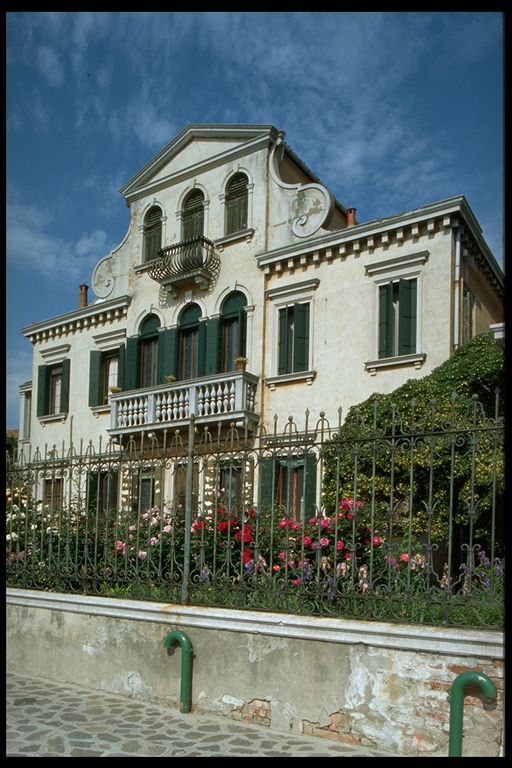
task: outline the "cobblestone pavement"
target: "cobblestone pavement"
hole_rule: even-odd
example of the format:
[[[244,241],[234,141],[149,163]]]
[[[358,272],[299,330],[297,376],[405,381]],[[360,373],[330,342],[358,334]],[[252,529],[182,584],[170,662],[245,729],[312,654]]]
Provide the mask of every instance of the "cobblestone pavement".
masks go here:
[[[243,723],[226,717],[192,713],[184,714],[167,706],[99,691],[84,690],[78,686],[8,673],[6,681],[6,756],[63,757],[103,757],[118,756],[165,757],[169,756],[186,757],[284,757],[395,757],[392,753],[359,746],[345,745],[314,736],[289,735],[261,726]]]

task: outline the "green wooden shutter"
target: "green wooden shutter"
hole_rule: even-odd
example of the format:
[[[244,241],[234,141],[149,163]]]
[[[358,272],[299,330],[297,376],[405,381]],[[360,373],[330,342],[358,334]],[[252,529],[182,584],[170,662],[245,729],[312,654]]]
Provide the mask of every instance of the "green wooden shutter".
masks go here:
[[[293,369],[295,372],[308,370],[309,356],[309,304],[295,304],[294,309],[294,334]]]
[[[165,383],[165,375],[173,375],[177,378],[178,373],[177,352],[177,328],[161,329],[158,334],[158,384]]]
[[[278,374],[284,374],[288,372],[287,369],[287,316],[288,310],[285,308],[279,310],[279,330],[278,353]]]
[[[128,337],[126,341],[126,349],[125,380],[124,389],[129,390],[138,388],[139,384],[139,368],[140,346],[140,341],[138,336],[134,337]]]
[[[416,325],[417,303],[417,280],[405,280],[401,279],[399,282],[399,345],[398,354],[403,355],[408,354],[412,354],[416,352]]]
[[[89,471],[87,474],[86,501],[86,508],[89,515],[94,516],[97,510],[98,484],[98,471]]]
[[[275,462],[272,456],[261,459],[260,476],[260,507],[267,506],[269,507],[273,505],[275,492],[274,486],[275,484]]]
[[[186,200],[184,205],[182,222],[183,228],[183,233],[182,240],[185,241],[196,238],[203,235],[204,221],[204,195],[200,190],[196,189],[190,193]]]
[[[304,465],[304,474],[305,478],[304,483],[305,487],[304,492],[304,510],[305,518],[307,519],[315,513],[316,493],[316,456],[313,454],[307,454]]]
[[[205,375],[206,354],[207,334],[207,326],[206,321],[199,321],[198,330],[198,350],[197,371],[197,375],[200,377]]]
[[[126,344],[121,344],[119,348],[118,367],[118,376],[117,385],[120,389],[124,389],[125,379],[126,351]]]
[[[391,283],[379,287],[379,339],[378,358],[384,358],[389,357],[393,355],[393,309],[392,296],[393,284]]]
[[[61,386],[60,409],[60,413],[68,413],[69,409],[70,376],[70,359],[65,359],[62,363],[62,382]]]
[[[205,375],[214,374],[220,372],[220,352],[221,345],[220,341],[221,325],[221,320],[218,316],[208,318],[206,333],[206,350]]]
[[[100,400],[101,394],[101,369],[102,353],[98,350],[92,350],[90,353],[89,380],[89,406],[91,407],[96,406],[101,404]]]
[[[47,415],[48,407],[48,397],[49,371],[48,366],[42,365],[38,367],[37,413],[37,417],[41,417]]]
[[[238,337],[237,341],[238,345],[237,354],[239,356],[246,356],[246,313],[243,309],[238,312]]]
[[[247,188],[248,181],[246,175],[238,172],[230,181],[227,189],[226,198],[226,235],[245,229],[247,226],[248,193]]]

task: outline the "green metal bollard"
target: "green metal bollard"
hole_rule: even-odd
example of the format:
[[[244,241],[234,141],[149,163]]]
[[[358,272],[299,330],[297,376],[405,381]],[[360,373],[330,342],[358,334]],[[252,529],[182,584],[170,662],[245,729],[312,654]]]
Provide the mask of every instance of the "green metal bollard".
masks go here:
[[[460,757],[462,752],[463,711],[464,705],[464,691],[467,686],[476,686],[480,688],[484,694],[484,709],[489,710],[493,709],[496,703],[497,695],[497,691],[493,682],[484,674],[472,671],[468,671],[461,674],[455,679],[448,695],[450,706],[449,750],[448,757]]]
[[[180,712],[185,713],[189,713],[191,708],[191,690],[192,662],[193,652],[192,645],[188,637],[181,631],[175,630],[167,635],[163,642],[164,648],[170,648],[177,644],[182,648],[181,673],[180,702]]]

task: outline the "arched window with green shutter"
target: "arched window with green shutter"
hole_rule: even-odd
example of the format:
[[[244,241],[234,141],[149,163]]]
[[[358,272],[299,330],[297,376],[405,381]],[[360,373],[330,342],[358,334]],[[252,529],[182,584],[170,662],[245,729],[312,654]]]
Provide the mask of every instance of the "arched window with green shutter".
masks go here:
[[[221,337],[221,370],[224,372],[235,370],[235,357],[246,356],[246,314],[245,309],[247,301],[244,295],[238,291],[233,291],[225,300],[222,306]]]
[[[200,321],[201,313],[201,309],[196,303],[190,303],[183,311],[180,317],[178,342],[179,350],[179,380],[195,378],[204,374],[205,342],[205,338],[206,328],[204,323]]]
[[[183,204],[182,217],[182,241],[187,241],[204,235],[204,193],[199,189],[193,189],[187,196]]]
[[[238,172],[229,181],[226,187],[225,201],[226,211],[226,221],[225,234],[228,235],[238,232],[247,228],[248,224],[248,179],[245,174]]]
[[[144,262],[150,261],[158,257],[162,244],[162,212],[159,206],[152,206],[146,214],[144,218],[143,231],[144,249],[143,258]]]
[[[158,329],[160,325],[160,320],[156,315],[150,314],[145,318],[140,327],[139,379],[139,387],[148,387],[155,386],[158,382]]]

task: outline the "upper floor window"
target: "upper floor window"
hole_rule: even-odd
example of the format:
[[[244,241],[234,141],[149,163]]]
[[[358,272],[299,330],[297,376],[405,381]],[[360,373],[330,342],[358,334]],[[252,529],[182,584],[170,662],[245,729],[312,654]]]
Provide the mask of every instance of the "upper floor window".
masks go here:
[[[159,318],[155,315],[149,315],[143,322],[140,328],[140,356],[139,387],[148,387],[155,386],[157,383],[158,345],[158,328],[160,324]]]
[[[69,359],[65,359],[60,363],[52,365],[45,365],[39,366],[38,373],[37,416],[39,417],[67,413],[69,405],[69,379],[70,363]]]
[[[226,212],[226,223],[225,234],[228,235],[238,232],[247,228],[248,224],[248,180],[246,175],[242,173],[236,173],[230,180],[227,185],[225,198]]]
[[[182,241],[194,239],[204,235],[204,195],[202,191],[196,188],[189,193],[184,201],[182,215]]]
[[[399,279],[379,286],[379,346],[378,353],[379,359],[416,353],[417,291],[417,279]]]
[[[309,363],[309,303],[295,303],[279,309],[278,371],[279,375],[296,372],[307,371]]]
[[[157,258],[162,245],[162,212],[159,206],[152,206],[146,214],[144,218],[143,232],[144,248],[144,254],[143,259],[145,262]]]
[[[190,304],[183,312],[180,319],[179,330],[179,380],[195,378],[200,375],[200,359],[201,355],[200,348],[200,326],[199,319],[201,315],[201,308],[196,304]]]
[[[224,302],[222,309],[221,348],[221,363],[223,372],[235,370],[235,357],[246,356],[246,315],[245,311],[246,301],[245,297],[241,292],[237,291],[230,294]]]

